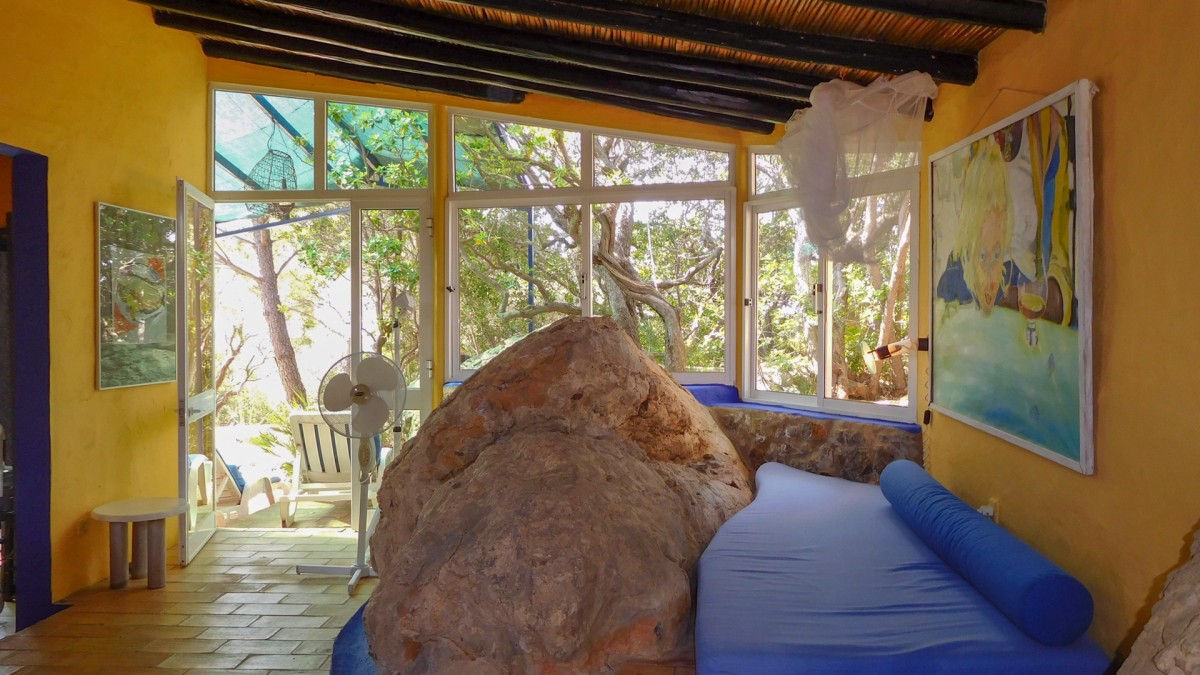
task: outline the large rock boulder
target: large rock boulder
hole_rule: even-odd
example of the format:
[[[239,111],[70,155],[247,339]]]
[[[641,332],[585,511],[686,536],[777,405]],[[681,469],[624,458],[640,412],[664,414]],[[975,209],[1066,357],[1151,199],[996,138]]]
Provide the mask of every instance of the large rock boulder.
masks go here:
[[[1170,575],[1160,598],[1154,607],[1150,619],[1134,644],[1130,655],[1119,670],[1119,675],[1185,675],[1200,672],[1200,535],[1192,544],[1190,560]]]
[[[372,540],[373,563],[381,578],[367,606],[365,622],[371,652],[382,673],[595,673],[611,671],[625,662],[666,660],[690,649],[695,564],[718,527],[752,498],[748,471],[707,410],[648,357],[609,319],[564,319],[514,345],[474,375],[439,407],[385,473],[379,495],[381,518]]]

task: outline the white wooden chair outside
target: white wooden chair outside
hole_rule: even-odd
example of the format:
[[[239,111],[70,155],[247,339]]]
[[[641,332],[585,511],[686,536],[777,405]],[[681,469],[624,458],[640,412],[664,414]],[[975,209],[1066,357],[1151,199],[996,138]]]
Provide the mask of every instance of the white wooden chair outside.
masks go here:
[[[356,524],[358,482],[354,474],[353,453],[357,453],[360,441],[345,435],[349,427],[350,417],[348,413],[331,416],[343,424],[342,433],[333,430],[319,413],[303,412],[290,415],[290,427],[296,452],[290,489],[279,501],[283,527],[293,526],[298,503],[303,501],[316,502],[330,502],[351,501],[351,525]],[[376,471],[370,486],[369,497],[373,503],[380,472]]]

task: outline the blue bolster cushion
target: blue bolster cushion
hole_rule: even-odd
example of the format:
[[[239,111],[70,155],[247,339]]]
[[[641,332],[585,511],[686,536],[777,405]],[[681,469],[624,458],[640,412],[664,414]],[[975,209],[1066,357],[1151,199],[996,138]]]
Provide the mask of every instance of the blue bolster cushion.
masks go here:
[[[1047,645],[1060,646],[1074,642],[1088,629],[1093,617],[1093,599],[1084,585],[1023,542],[970,507],[930,476],[921,466],[907,460],[890,463],[881,474],[880,488],[896,512],[922,541],[1029,637]]]

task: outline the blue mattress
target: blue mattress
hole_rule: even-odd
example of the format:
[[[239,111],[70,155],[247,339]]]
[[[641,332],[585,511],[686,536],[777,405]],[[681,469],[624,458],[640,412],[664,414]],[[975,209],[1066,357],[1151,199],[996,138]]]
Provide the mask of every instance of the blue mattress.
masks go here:
[[[769,462],[757,472],[758,493],[753,503],[722,526],[700,560],[696,635],[697,673],[763,674],[804,673],[869,675],[878,673],[934,675],[939,673],[1002,674],[1101,674],[1110,661],[1087,635],[1064,647],[1048,647],[1028,637],[918,539],[893,510],[878,487],[819,476]]]

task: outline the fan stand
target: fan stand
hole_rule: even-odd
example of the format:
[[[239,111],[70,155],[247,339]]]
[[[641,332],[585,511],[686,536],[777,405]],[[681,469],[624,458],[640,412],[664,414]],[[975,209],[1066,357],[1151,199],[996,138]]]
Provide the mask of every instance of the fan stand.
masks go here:
[[[350,575],[347,587],[348,594],[353,595],[357,585],[364,578],[378,577],[378,573],[366,562],[368,532],[367,527],[367,514],[369,506],[370,472],[363,472],[364,459],[370,459],[370,437],[360,439],[359,451],[355,461],[355,466],[358,470],[358,478],[359,491],[357,496],[358,510],[357,552],[354,564],[349,566],[323,565],[297,565],[296,570],[298,574]]]

